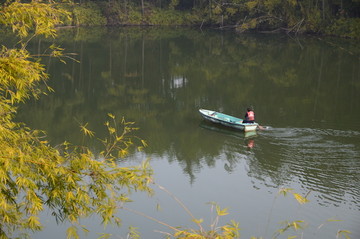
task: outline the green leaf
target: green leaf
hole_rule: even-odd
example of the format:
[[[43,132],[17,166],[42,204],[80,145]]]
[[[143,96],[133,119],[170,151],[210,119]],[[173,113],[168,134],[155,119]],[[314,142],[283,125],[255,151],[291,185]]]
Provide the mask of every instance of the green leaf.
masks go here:
[[[246,5],[250,11],[251,10],[253,9],[258,5],[258,1],[248,1],[247,0]]]
[[[140,234],[137,227],[130,226],[129,229],[129,238],[132,239],[140,239]]]
[[[290,192],[294,189],[290,188],[282,188],[279,190],[279,194],[283,194],[281,195],[286,196],[288,192]]]

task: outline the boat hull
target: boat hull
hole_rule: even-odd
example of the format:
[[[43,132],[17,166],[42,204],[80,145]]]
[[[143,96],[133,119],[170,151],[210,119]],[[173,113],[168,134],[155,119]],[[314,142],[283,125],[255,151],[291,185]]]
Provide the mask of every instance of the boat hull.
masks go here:
[[[199,111],[201,115],[204,119],[214,123],[220,124],[229,127],[236,129],[246,131],[244,132],[254,131],[257,129],[258,125],[257,123],[242,123],[243,121],[242,119],[221,113],[215,111],[203,109],[199,109]]]

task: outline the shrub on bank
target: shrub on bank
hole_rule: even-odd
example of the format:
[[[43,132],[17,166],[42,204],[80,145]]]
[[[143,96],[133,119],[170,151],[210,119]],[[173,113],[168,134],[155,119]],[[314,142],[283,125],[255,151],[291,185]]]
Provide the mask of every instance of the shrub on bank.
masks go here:
[[[190,11],[181,11],[173,9],[161,9],[146,3],[144,9],[130,2],[125,5],[116,1],[102,2],[89,2],[79,4],[74,4],[64,3],[58,4],[58,8],[62,8],[72,13],[72,20],[63,18],[64,26],[96,26],[107,25],[111,26],[120,25],[147,25],[170,26],[186,26],[219,24],[204,11],[198,9],[194,9]],[[333,22],[329,24],[322,19],[320,10],[316,9],[309,9],[305,18],[294,25],[287,28],[277,26],[274,22],[266,25],[265,20],[261,17],[247,18],[246,20],[237,22],[236,30],[240,32],[264,30],[265,31],[285,31],[298,33],[309,33],[322,34],[360,39],[360,18],[341,18],[333,20]],[[226,25],[227,16],[219,22]]]
[[[201,20],[199,16],[198,16],[189,12],[182,12],[174,10],[170,10],[154,9],[149,16],[149,23],[152,25],[161,25],[165,26],[174,25],[196,25],[201,24]]]
[[[125,9],[124,6],[120,7],[119,3],[115,2],[109,2],[104,8],[104,13],[107,18],[108,25],[155,25],[162,26],[181,25],[186,26],[193,25],[197,25],[201,24],[201,18],[198,14],[194,14],[190,12],[178,11],[171,9],[162,9],[150,6],[146,6],[143,11],[140,7],[130,4],[129,3]]]
[[[72,19],[63,19],[63,25],[68,26],[97,26],[106,25],[107,23],[105,16],[102,13],[100,8],[96,3],[92,2],[88,2],[80,4],[65,3],[61,3],[57,5],[57,8],[66,10],[67,11],[71,13],[72,17]]]
[[[142,16],[141,9],[137,9],[139,8],[129,6],[127,9],[127,13],[123,11],[118,14],[121,26],[122,25],[140,25],[144,24],[144,17]]]
[[[360,18],[341,18],[336,20],[330,25],[325,29],[325,34],[330,35],[334,35],[338,36],[345,37],[360,39]]]
[[[99,7],[96,3],[92,2],[87,2],[79,5],[75,5],[73,11],[74,19],[74,25],[79,26],[93,26],[106,25],[106,19],[102,14]]]

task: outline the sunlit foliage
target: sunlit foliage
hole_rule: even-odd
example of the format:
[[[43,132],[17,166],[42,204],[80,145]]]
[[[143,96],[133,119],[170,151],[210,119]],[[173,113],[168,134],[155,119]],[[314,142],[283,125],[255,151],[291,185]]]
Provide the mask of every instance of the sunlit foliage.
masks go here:
[[[170,232],[159,231],[167,238],[186,239],[231,239],[240,238],[240,232],[239,223],[233,220],[223,226],[219,226],[221,217],[228,215],[228,208],[222,208],[214,202],[207,203],[211,206],[212,219],[208,227],[204,225],[204,220],[201,218],[199,219],[194,216],[189,208],[187,208],[185,204],[168,190],[162,186],[155,183],[153,184],[157,186],[162,190],[171,196],[173,200],[177,202],[186,213],[191,217],[191,221],[196,225],[191,228],[184,228],[180,227],[172,226],[167,223],[154,218],[143,213],[126,207],[122,207],[122,209],[135,213],[164,226],[172,231]]]
[[[22,102],[27,99],[31,96],[38,96],[40,92],[37,87],[39,83],[47,79],[47,76],[44,70],[44,68],[39,62],[30,60],[31,58],[28,52],[24,49],[9,49],[3,46],[0,52],[0,89],[2,101],[12,105],[16,103]]]
[[[146,162],[140,166],[134,167],[119,167],[116,160],[118,156],[123,156],[133,143],[129,135],[134,129],[124,119],[119,123],[119,127],[114,125],[117,121],[114,115],[109,115],[112,121],[106,124],[110,134],[110,140],[103,140],[105,147],[101,159],[95,158],[91,151],[84,147],[78,147],[66,142],[54,148],[46,140],[44,132],[30,129],[21,123],[17,123],[13,121],[18,103],[23,102],[31,97],[36,97],[43,92],[39,87],[39,83],[45,83],[48,77],[43,66],[38,59],[32,58],[26,48],[26,44],[32,37],[40,35],[55,36],[55,26],[61,23],[60,15],[68,13],[53,8],[52,4],[36,2],[26,3],[15,2],[5,4],[0,13],[0,23],[11,28],[17,34],[21,43],[18,48],[10,49],[3,46],[0,52],[0,163],[0,238],[9,238],[20,236],[22,232],[41,230],[42,224],[39,218],[40,212],[47,208],[51,210],[54,217],[59,221],[67,220],[73,225],[67,231],[69,238],[76,238],[80,218],[98,214],[105,225],[109,223],[120,223],[120,219],[115,216],[120,202],[125,202],[129,200],[127,193],[133,189],[151,192],[148,186],[152,172]],[[92,132],[86,128],[86,124],[81,127],[85,135],[93,136]],[[61,56],[57,47],[50,56]]]
[[[63,24],[62,17],[69,17],[69,13],[63,10],[56,9],[53,4],[43,3],[39,1],[33,1],[29,3],[13,2],[7,2],[3,7],[0,14],[0,23],[6,26],[11,28],[17,35],[23,39],[30,34],[37,35],[43,35],[47,37],[52,36],[53,38],[56,34],[55,26]]]

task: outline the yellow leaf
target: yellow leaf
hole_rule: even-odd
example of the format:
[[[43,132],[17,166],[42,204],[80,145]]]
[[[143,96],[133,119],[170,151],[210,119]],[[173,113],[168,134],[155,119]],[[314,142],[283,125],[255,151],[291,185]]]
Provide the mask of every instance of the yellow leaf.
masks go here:
[[[336,222],[343,221],[338,219],[333,219],[331,218],[326,220],[329,222]]]
[[[293,226],[295,230],[301,229],[302,228],[300,224],[305,222],[300,220],[298,221],[294,221],[292,222],[292,226]]]
[[[339,236],[343,236],[347,239],[350,239],[350,236],[347,234],[351,234],[351,231],[345,230],[339,230],[337,233],[337,239]]]
[[[28,218],[28,222],[30,226],[30,227],[36,229],[34,228],[40,229],[41,227],[41,225],[39,221],[39,218],[35,216],[31,216]]]
[[[197,224],[201,224],[203,221],[203,219],[193,219],[192,221]]]
[[[94,132],[86,128],[88,124],[87,122],[85,125],[80,125],[81,131],[86,135],[90,137],[93,137],[94,136]]]
[[[67,239],[72,239],[70,238],[78,239],[79,237],[77,230],[78,229],[74,226],[72,226],[68,228],[67,231]]]
[[[108,131],[109,129],[110,134],[112,134],[116,132],[115,128],[108,126]]]
[[[145,140],[141,140],[142,145],[145,147],[149,146],[148,145]]]
[[[227,212],[228,208],[226,208],[222,210],[221,210],[219,206],[216,206],[217,215],[220,216],[224,216],[230,213]]]
[[[310,201],[308,199],[304,197],[299,194],[295,193],[293,193],[293,194],[295,198],[300,204],[304,204],[308,202]]]

